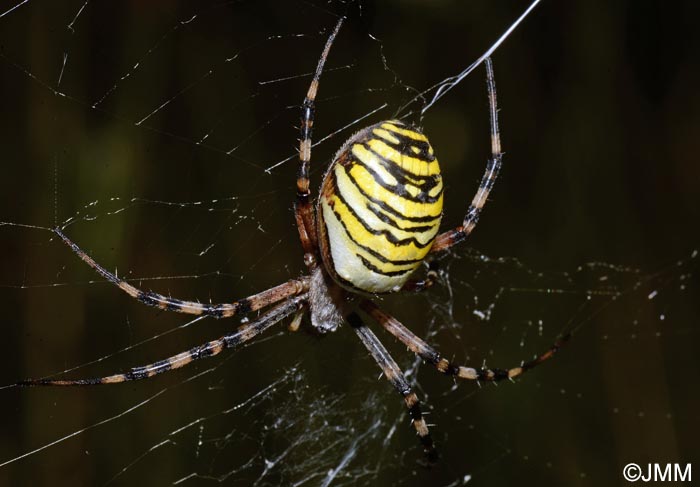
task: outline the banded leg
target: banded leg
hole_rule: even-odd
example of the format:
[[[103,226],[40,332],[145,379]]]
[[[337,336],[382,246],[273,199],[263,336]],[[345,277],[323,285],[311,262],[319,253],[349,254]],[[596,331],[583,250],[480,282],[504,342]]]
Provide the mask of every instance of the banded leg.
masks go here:
[[[421,280],[416,280],[412,279],[406,282],[400,291],[418,293],[426,290],[432,287],[438,279],[438,273],[439,265],[436,260],[430,260],[428,263],[428,270],[425,278]]]
[[[297,177],[297,192],[295,206],[295,217],[304,253],[304,261],[311,270],[316,266],[316,253],[317,241],[314,210],[311,199],[309,177],[313,127],[315,111],[315,101],[323,68],[332,45],[344,21],[344,17],[341,17],[329,37],[319,60],[313,77],[302,105],[299,148],[299,158],[300,164]]]
[[[431,253],[444,251],[465,240],[477,224],[482,210],[495,183],[501,167],[502,157],[500,135],[498,121],[498,114],[496,88],[492,62],[490,58],[486,58],[485,63],[487,74],[486,79],[490,111],[490,122],[491,156],[487,164],[478,189],[471,203],[461,226],[438,235],[431,249]]]
[[[249,297],[235,301],[231,303],[209,304],[182,300],[169,297],[149,291],[142,291],[108,271],[88,255],[76,244],[70,239],[57,227],[54,231],[79,257],[105,279],[115,285],[130,296],[147,305],[164,310],[193,315],[204,315],[216,318],[227,318],[235,315],[253,312],[281,301],[292,296],[301,294],[307,291],[309,287],[308,278],[304,277],[299,279],[292,280]]]
[[[196,360],[217,355],[226,349],[236,347],[250,340],[301,308],[305,304],[306,294],[288,300],[270,310],[257,319],[239,327],[237,331],[189,350],[151,364],[133,368],[128,372],[97,378],[69,380],[35,379],[26,380],[15,384],[19,386],[81,386],[119,383],[150,378],[158,374],[183,367]]]
[[[357,314],[353,312],[347,318],[348,322],[356,332],[363,343],[382,370],[384,375],[403,397],[414,427],[424,448],[428,460],[432,463],[437,459],[437,454],[427,425],[422,414],[417,396],[412,390],[399,367],[373,332],[365,325]]]
[[[474,368],[465,366],[455,365],[443,357],[439,353],[392,316],[382,310],[369,300],[364,300],[361,304],[361,309],[367,313],[390,333],[417,355],[434,366],[441,373],[454,376],[462,379],[497,382],[504,379],[511,379],[518,376],[544,362],[553,356],[568,340],[570,336],[566,335],[558,339],[546,352],[519,366],[506,369]]]

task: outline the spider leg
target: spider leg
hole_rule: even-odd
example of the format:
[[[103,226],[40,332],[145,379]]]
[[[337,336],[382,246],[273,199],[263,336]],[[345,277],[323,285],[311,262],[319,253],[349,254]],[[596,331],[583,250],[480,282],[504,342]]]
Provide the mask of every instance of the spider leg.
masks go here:
[[[438,261],[433,259],[428,262],[428,270],[425,278],[420,280],[411,279],[405,283],[400,291],[417,293],[422,292],[432,287],[437,280],[439,266]]]
[[[390,333],[416,354],[434,366],[441,373],[454,376],[462,379],[497,382],[504,379],[511,379],[518,376],[551,358],[569,339],[570,335],[566,335],[558,339],[547,351],[533,359],[519,366],[506,369],[475,368],[453,364],[441,356],[439,352],[434,349],[424,341],[413,333],[395,318],[382,310],[370,300],[365,300],[360,305],[361,309],[367,313]]]
[[[144,366],[134,367],[128,372],[97,378],[69,380],[35,379],[26,380],[15,384],[19,386],[81,386],[120,383],[130,381],[150,378],[156,375],[186,366],[196,360],[213,356],[219,354],[225,349],[236,347],[250,340],[301,308],[305,303],[307,296],[301,295],[276,306],[255,320],[240,326],[236,332],[229,334],[163,360]]]
[[[480,214],[488,198],[501,168],[502,158],[500,135],[498,121],[498,114],[496,88],[492,62],[490,58],[486,58],[485,63],[487,74],[486,78],[490,112],[490,122],[491,156],[487,164],[478,189],[471,203],[461,226],[438,235],[431,249],[431,253],[444,251],[465,240],[472,231],[478,222]]]
[[[299,149],[299,158],[300,164],[297,176],[297,190],[295,206],[295,217],[304,253],[304,261],[311,270],[316,266],[316,258],[317,238],[315,224],[315,216],[311,198],[309,177],[313,127],[315,111],[315,101],[323,68],[332,45],[344,21],[344,17],[341,17],[329,37],[319,60],[313,77],[301,108],[301,119]]]
[[[291,296],[298,295],[308,290],[308,278],[304,277],[286,282],[254,295],[230,303],[214,304],[207,304],[168,297],[157,293],[142,291],[108,271],[88,255],[76,244],[69,239],[60,229],[56,228],[54,232],[86,263],[104,278],[118,287],[130,296],[147,305],[159,308],[168,311],[194,315],[205,315],[217,318],[228,318],[240,313],[244,314],[258,310],[283,300]]]
[[[288,331],[292,332],[296,332],[299,330],[304,313],[305,314],[306,310],[302,308],[301,308],[294,315],[292,320],[288,326]]]
[[[399,367],[373,332],[365,325],[357,314],[353,312],[346,319],[358,335],[360,339],[382,370],[384,375],[403,397],[414,427],[418,435],[429,462],[433,463],[437,458],[437,452],[434,447],[428,428],[421,411],[418,398],[411,388]]]

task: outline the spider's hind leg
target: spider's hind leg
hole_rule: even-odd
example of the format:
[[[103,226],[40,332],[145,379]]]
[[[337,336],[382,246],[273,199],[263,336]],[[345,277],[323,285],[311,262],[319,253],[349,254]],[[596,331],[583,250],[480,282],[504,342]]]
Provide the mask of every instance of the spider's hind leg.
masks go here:
[[[491,153],[478,189],[472,200],[462,224],[458,227],[438,235],[431,249],[430,253],[442,252],[465,240],[473,230],[478,222],[482,210],[494,185],[500,171],[502,160],[501,142],[498,118],[497,98],[495,80],[491,58],[486,58],[485,62],[487,74],[486,80],[489,102],[490,125]]]
[[[324,65],[334,41],[344,21],[344,17],[341,17],[326,42],[301,108],[301,119],[299,149],[299,166],[296,184],[297,188],[295,206],[294,204],[295,217],[301,242],[304,252],[305,263],[310,270],[317,266],[316,258],[317,242],[314,209],[312,203],[309,178],[312,141],[312,132],[315,114],[315,102]]]

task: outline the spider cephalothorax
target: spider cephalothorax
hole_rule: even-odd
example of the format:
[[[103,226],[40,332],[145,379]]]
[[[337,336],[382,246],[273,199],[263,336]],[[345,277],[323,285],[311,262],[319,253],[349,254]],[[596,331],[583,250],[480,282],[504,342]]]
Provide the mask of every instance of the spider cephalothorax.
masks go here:
[[[479,187],[460,226],[438,235],[442,213],[443,189],[439,166],[427,138],[418,130],[395,120],[378,123],[359,131],[343,145],[326,172],[316,208],[312,201],[309,180],[315,100],[323,67],[334,40],[343,22],[341,17],[327,41],[303,103],[295,216],[308,274],[273,287],[252,296],[228,303],[212,304],[181,300],[136,288],[98,264],[57,228],[55,232],[81,259],[127,294],[147,305],[174,312],[223,318],[260,312],[232,333],[151,364],[132,368],[128,372],[90,379],[65,380],[43,379],[22,381],[19,385],[73,386],[117,383],[148,378],[241,345],[288,317],[295,316],[289,328],[295,330],[304,314],[310,311],[312,327],[322,333],[337,330],[343,321],[349,324],[381,368],[384,375],[403,397],[414,427],[429,458],[434,460],[436,453],[416,395],[396,363],[373,332],[365,324],[360,313],[370,317],[441,373],[462,379],[492,381],[515,377],[551,357],[565,338],[560,339],[547,352],[520,366],[507,369],[475,368],[453,364],[368,298],[375,294],[402,291],[416,292],[431,287],[436,274],[432,267],[425,280],[411,280],[410,276],[426,258],[434,264],[434,258],[466,238],[474,228],[498,174],[502,158],[498,126],[495,82],[490,58],[485,58],[490,112],[491,154]]]

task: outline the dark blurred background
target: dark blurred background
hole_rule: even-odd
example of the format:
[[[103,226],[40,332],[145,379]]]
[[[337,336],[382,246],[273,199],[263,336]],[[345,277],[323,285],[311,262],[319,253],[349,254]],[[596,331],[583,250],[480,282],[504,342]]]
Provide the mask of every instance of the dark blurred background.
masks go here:
[[[700,76],[697,1],[556,2],[544,0],[494,55],[505,166],[481,222],[467,244],[443,260],[443,284],[426,296],[391,296],[382,305],[454,360],[510,366],[546,348],[561,332],[574,331],[573,340],[556,359],[513,384],[495,386],[459,385],[414,361],[407,350],[377,328],[377,333],[412,380],[425,404],[443,460],[433,471],[420,468],[420,450],[400,400],[348,328],[323,339],[304,333],[271,332],[252,346],[143,382],[89,389],[0,389],[0,485],[207,485],[320,485],[332,479],[331,485],[626,485],[621,470],[626,463],[700,463],[696,442],[700,429],[697,249],[699,212]],[[321,84],[315,128],[313,163],[314,188],[337,148],[357,129],[388,117],[421,91],[461,71],[489,47],[528,5],[522,1],[246,2],[12,2],[0,4],[0,158],[0,299],[4,310],[0,385],[72,369],[65,377],[106,375],[163,358],[231,331],[236,321],[190,320],[143,307],[103,281],[46,229],[67,224],[66,233],[101,263],[141,287],[183,298],[219,302],[241,297],[299,275],[304,269],[292,214],[298,110],[329,29],[344,11],[349,17],[331,53]],[[421,122],[440,159],[446,183],[445,227],[459,225],[489,155],[488,114],[482,67],[428,110]],[[402,111],[418,124],[421,99]]]

